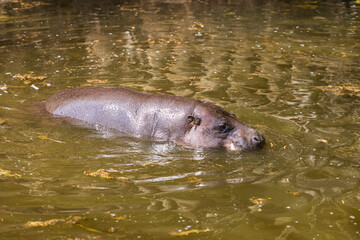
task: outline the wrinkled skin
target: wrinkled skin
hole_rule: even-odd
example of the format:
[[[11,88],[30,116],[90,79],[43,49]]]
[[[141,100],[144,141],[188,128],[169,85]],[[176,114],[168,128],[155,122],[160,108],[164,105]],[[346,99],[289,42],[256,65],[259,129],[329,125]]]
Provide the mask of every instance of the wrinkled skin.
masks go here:
[[[80,88],[63,91],[54,95],[45,101],[45,109],[54,115],[81,120],[95,126],[101,126],[117,132],[122,135],[153,139],[163,141],[173,141],[179,144],[195,147],[224,147],[232,151],[249,150],[262,147],[265,142],[263,135],[241,122],[232,114],[215,105],[191,99],[181,97],[166,95],[152,95],[122,88],[101,88],[92,87],[88,88]]]

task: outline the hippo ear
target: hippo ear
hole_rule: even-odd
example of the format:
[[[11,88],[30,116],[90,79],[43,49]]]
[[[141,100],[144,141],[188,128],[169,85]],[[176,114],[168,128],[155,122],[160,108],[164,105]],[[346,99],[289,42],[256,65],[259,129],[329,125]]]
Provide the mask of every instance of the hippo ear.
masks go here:
[[[191,115],[187,117],[187,121],[190,127],[195,126],[199,126],[201,123],[201,119],[197,117],[191,116]]]
[[[187,116],[187,121],[190,126],[193,126],[195,121],[195,117],[194,117],[190,115],[191,116]]]
[[[201,119],[199,118],[195,118],[195,120],[194,124],[197,126],[199,126],[201,123]]]

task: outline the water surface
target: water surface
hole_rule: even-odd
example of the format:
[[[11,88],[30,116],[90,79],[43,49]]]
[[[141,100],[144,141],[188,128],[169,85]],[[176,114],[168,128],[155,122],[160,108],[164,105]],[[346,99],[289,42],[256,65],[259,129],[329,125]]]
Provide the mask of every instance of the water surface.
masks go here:
[[[116,1],[85,1],[15,2],[2,0],[0,7],[0,239],[170,239],[174,238],[195,239],[359,239],[360,231],[360,124],[360,1],[130,1],[123,3]],[[110,132],[73,125],[36,114],[26,106],[65,89],[86,86],[120,86],[150,93],[169,94],[209,101],[222,107],[264,134],[267,141],[265,148],[257,152],[233,153],[218,149],[191,149],[169,143],[157,143],[139,139],[119,137]],[[95,172],[104,174],[93,176]]]

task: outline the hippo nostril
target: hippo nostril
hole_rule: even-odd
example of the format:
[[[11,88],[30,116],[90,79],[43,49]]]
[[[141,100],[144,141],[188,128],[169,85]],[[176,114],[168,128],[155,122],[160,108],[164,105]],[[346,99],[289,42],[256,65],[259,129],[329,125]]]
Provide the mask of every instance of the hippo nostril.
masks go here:
[[[251,138],[253,146],[256,147],[257,147],[261,148],[265,143],[265,139],[262,134],[257,134],[259,135],[256,135]]]
[[[260,142],[260,141],[259,137],[256,136],[255,135],[252,139],[254,143],[256,143]]]

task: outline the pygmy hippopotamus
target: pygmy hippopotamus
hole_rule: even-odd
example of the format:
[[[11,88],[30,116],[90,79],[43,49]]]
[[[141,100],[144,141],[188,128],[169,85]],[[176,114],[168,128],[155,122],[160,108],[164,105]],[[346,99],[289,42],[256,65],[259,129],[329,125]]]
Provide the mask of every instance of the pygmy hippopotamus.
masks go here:
[[[132,90],[121,88],[90,87],[66,90],[58,93],[45,100],[45,109],[53,115],[72,118],[81,120],[94,126],[101,126],[107,129],[115,131],[122,135],[162,141],[172,141],[178,144],[194,147],[224,147],[229,150],[234,151],[249,150],[259,148],[263,146],[265,142],[264,136],[237,119],[235,115],[229,113],[218,106],[209,103],[177,96],[151,94],[143,93]]]

